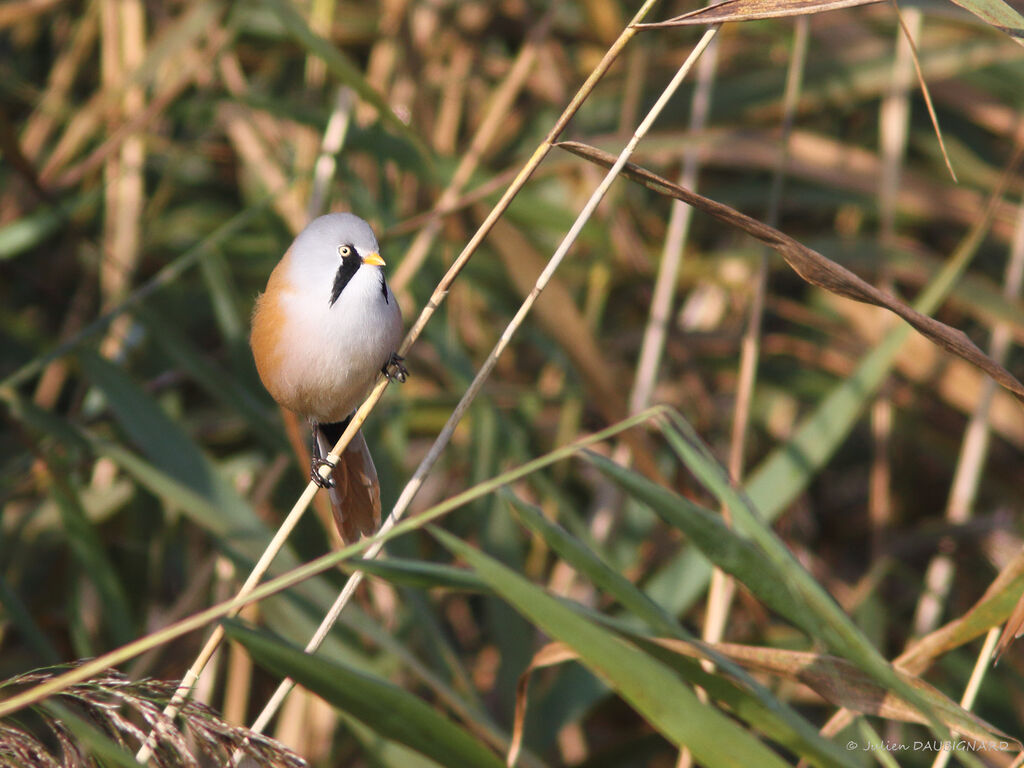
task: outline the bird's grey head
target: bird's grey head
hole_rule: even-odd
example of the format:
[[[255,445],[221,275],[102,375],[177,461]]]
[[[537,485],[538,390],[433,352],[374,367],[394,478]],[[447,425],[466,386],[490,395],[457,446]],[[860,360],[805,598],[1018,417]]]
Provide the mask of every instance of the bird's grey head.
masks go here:
[[[332,306],[348,283],[360,269],[379,271],[383,263],[379,256],[379,247],[372,229],[366,221],[351,213],[333,213],[319,217],[311,222],[297,237],[292,246],[292,281],[313,294],[326,295]]]

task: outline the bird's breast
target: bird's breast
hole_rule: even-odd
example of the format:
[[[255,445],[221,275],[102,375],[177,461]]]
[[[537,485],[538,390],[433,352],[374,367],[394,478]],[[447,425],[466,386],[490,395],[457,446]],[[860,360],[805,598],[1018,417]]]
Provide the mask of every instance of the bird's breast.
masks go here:
[[[265,386],[277,402],[303,416],[321,422],[335,422],[346,418],[367,395],[380,371],[400,343],[402,330],[401,314],[393,295],[382,293],[379,270],[360,269],[333,305],[327,300],[312,299],[287,285],[276,291],[269,290],[258,299],[253,319],[252,344],[258,371]]]

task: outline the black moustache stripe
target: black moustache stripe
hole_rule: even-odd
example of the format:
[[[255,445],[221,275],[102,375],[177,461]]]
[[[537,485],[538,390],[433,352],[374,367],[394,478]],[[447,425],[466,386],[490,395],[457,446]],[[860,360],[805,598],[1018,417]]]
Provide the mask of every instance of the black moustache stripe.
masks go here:
[[[330,301],[329,303],[331,307],[337,300],[346,286],[357,271],[361,265],[361,260],[356,254],[342,259],[335,276]]]

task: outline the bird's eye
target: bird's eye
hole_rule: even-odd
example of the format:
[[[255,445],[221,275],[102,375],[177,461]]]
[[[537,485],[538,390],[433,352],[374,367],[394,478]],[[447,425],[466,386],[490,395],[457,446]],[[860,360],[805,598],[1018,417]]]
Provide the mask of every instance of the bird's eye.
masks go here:
[[[351,246],[347,245],[339,246],[338,251],[339,255],[343,258],[346,258],[352,255],[353,251]]]

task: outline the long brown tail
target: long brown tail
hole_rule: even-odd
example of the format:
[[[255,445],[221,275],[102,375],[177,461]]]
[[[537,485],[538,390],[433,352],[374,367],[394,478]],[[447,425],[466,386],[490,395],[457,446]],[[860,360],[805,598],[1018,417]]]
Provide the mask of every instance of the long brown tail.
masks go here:
[[[334,520],[343,541],[347,544],[357,541],[360,535],[372,535],[379,528],[381,516],[380,487],[375,467],[367,445],[361,431],[357,433],[341,456],[332,473],[335,485],[328,489]],[[317,430],[317,440],[321,450],[321,455],[326,456],[333,447],[328,441],[321,425]]]

